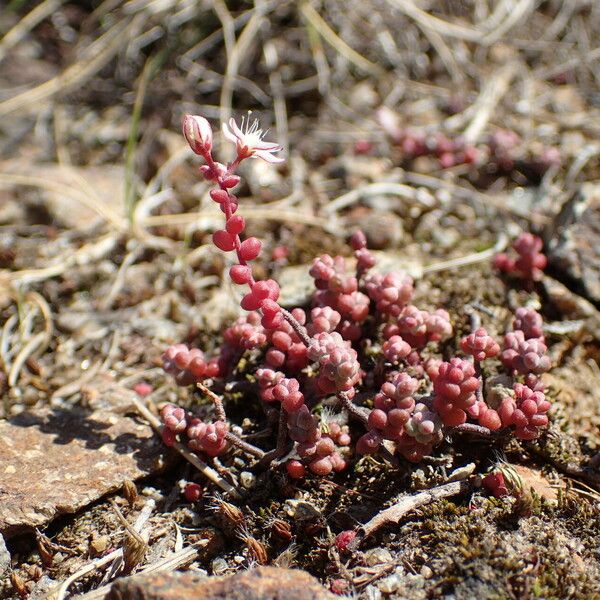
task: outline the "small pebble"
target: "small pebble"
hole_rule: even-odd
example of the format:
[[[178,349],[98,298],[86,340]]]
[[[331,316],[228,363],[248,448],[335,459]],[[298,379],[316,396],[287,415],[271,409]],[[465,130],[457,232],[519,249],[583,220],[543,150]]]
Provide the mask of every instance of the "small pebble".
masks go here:
[[[240,482],[242,486],[246,489],[251,489],[254,485],[256,478],[252,472],[244,471],[240,473]]]
[[[211,566],[212,571],[214,575],[220,575],[226,572],[229,568],[228,562],[221,558],[217,558],[212,561]]]
[[[285,510],[288,515],[289,516],[297,520],[302,520],[313,519],[321,516],[321,512],[311,504],[303,500],[288,499],[285,503]]]
[[[380,600],[382,597],[382,592],[374,585],[370,585],[365,589],[364,594],[364,598],[367,600]]]
[[[373,548],[365,553],[364,558],[365,561],[368,566],[375,566],[381,564],[386,564],[392,562],[393,558],[389,550],[382,548]]]
[[[431,568],[426,565],[423,565],[420,571],[421,577],[422,575],[425,579],[429,579],[433,574],[433,572]]]
[[[399,570],[396,570],[393,574],[380,580],[378,583],[378,587],[380,591],[386,594],[390,594],[396,591],[400,586],[403,573]]]

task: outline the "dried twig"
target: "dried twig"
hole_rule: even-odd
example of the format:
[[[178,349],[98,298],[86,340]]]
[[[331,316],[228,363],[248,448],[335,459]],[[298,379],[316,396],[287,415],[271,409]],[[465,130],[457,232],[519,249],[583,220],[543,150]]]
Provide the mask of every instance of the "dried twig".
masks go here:
[[[472,483],[467,480],[449,482],[439,486],[410,496],[406,496],[390,507],[382,511],[360,528],[355,538],[349,546],[349,549],[354,550],[358,548],[364,539],[368,537],[384,526],[391,523],[398,523],[403,516],[415,509],[443,498],[457,495],[465,492],[471,489]],[[469,475],[465,472],[465,476]]]
[[[512,79],[517,71],[517,64],[512,62],[498,70],[483,89],[473,108],[474,115],[469,125],[464,132],[464,138],[466,143],[471,144],[476,144],[481,133],[484,129],[498,103],[508,90]]]

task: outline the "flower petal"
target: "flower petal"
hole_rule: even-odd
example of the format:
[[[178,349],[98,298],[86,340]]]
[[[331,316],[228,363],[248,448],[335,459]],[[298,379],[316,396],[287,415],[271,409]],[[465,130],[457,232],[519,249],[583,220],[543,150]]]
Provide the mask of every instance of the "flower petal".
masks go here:
[[[281,157],[277,157],[269,153],[271,152],[258,150],[253,153],[252,158],[259,158],[267,162],[272,164],[284,162],[286,160]]]
[[[222,126],[222,132],[225,138],[232,142],[237,144],[238,140],[238,138],[230,131],[225,123],[223,123]]]
[[[229,120],[229,126],[231,129],[234,135],[239,139],[243,138],[244,137],[244,133],[242,131],[238,126],[234,118],[232,116]]]

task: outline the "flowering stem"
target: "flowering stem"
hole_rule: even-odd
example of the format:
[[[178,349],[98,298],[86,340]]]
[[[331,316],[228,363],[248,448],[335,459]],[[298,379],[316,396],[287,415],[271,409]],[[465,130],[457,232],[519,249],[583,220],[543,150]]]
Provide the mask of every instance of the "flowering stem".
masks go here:
[[[228,165],[226,174],[219,174],[219,170],[210,152],[206,152],[203,156],[208,166],[215,175],[215,179],[220,189],[226,193],[227,199],[223,202],[225,218],[227,222],[234,213],[232,205],[236,198],[229,192],[229,188],[224,183],[226,178],[234,174],[241,161],[238,157]],[[236,234],[234,238],[235,249],[238,263],[246,267],[247,263],[240,254],[241,242],[240,237]],[[251,273],[248,284],[251,289],[256,282]]]

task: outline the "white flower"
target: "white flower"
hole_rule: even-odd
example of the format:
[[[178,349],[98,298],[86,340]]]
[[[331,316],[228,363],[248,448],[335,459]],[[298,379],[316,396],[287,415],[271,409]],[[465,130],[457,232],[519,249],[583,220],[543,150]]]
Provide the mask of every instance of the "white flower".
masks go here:
[[[202,155],[210,152],[212,148],[213,134],[209,122],[203,117],[195,115],[185,115],[183,122],[183,133],[187,141],[194,153]]]
[[[227,124],[223,124],[222,128],[223,134],[227,139],[236,144],[238,159],[242,160],[246,158],[259,158],[271,163],[279,163],[285,160],[282,158],[273,156],[273,152],[279,152],[282,148],[280,145],[273,142],[267,142],[262,139],[265,134],[259,127],[258,119],[251,122],[249,118],[242,118],[241,129],[236,123],[234,119],[230,118],[228,128]]]

